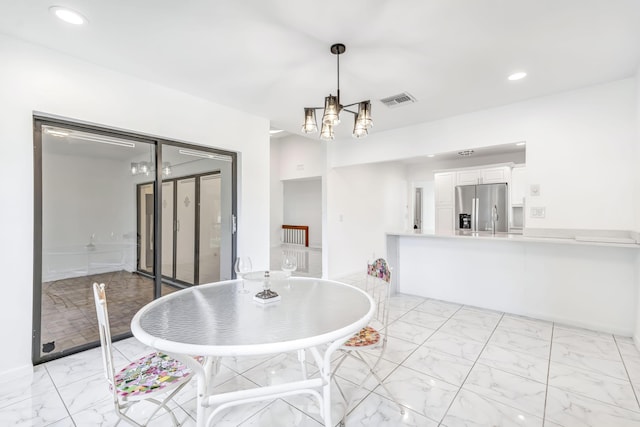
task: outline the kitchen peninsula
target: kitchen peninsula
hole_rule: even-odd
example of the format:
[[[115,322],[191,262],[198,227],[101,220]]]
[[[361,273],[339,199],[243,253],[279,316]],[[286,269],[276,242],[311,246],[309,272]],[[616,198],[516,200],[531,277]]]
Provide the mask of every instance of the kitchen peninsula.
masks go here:
[[[640,246],[632,236],[621,233],[610,235],[575,233],[557,230],[555,238],[532,230],[524,235],[504,233],[424,233],[416,231],[387,234],[387,257],[394,270],[393,284],[398,292],[465,304],[632,337],[636,331],[637,291],[635,283]]]

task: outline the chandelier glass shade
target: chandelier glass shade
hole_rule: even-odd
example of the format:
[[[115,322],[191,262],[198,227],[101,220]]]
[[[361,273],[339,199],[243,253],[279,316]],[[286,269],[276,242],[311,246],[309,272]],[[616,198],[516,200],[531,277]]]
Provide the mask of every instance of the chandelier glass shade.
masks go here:
[[[339,112],[339,108],[338,101],[336,96],[328,95],[330,96],[325,97],[325,104],[323,118],[323,124],[327,124],[333,126],[340,124]]]
[[[309,134],[314,133],[318,131],[317,121],[315,113],[316,110],[323,110],[322,121],[322,126],[320,132],[320,138],[324,140],[332,140],[335,138],[334,131],[334,127],[340,123],[340,114],[343,110],[354,115],[353,137],[358,139],[364,137],[368,134],[368,129],[373,126],[373,122],[371,114],[371,102],[368,100],[346,105],[341,105],[340,100],[339,55],[345,52],[346,48],[344,44],[333,44],[330,50],[337,58],[337,96],[331,94],[325,97],[324,108],[320,107],[305,107],[304,122],[302,126],[302,132]],[[358,105],[357,111],[350,110],[349,108]]]
[[[316,117],[315,114],[315,110],[312,108],[305,108],[305,118],[302,130],[305,133],[314,133],[318,130]]]
[[[148,176],[153,173],[155,169],[152,163],[143,161],[144,162],[131,162],[131,174],[135,176],[136,175],[143,175]],[[170,162],[162,162],[162,175],[166,177],[172,174],[172,168]]]

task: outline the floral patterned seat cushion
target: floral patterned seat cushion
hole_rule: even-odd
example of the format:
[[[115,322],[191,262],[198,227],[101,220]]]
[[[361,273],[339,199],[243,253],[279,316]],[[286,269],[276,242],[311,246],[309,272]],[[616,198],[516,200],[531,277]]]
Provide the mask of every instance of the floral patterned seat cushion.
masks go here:
[[[162,353],[151,353],[131,363],[115,375],[115,384],[118,395],[124,398],[129,398],[142,395],[148,393],[158,391],[185,379],[192,375],[192,371],[182,363]]]
[[[380,340],[380,333],[374,328],[370,326],[361,329],[357,334],[352,337],[346,342],[345,341],[344,346],[349,347],[360,347],[371,346],[377,344]]]

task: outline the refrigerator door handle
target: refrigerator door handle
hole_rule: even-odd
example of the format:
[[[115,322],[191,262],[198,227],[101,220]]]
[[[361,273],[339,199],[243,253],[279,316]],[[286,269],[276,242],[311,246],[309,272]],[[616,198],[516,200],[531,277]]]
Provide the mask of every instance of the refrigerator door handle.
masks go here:
[[[473,198],[472,201],[472,206],[471,213],[472,211],[471,226],[471,231],[477,231],[477,223],[476,225],[477,219],[477,208],[476,201],[477,203],[477,198]]]
[[[475,214],[474,224],[475,230],[473,231],[479,231],[479,218],[478,220],[480,208],[480,202],[479,204],[480,199],[476,197],[475,202],[475,207],[474,216]]]

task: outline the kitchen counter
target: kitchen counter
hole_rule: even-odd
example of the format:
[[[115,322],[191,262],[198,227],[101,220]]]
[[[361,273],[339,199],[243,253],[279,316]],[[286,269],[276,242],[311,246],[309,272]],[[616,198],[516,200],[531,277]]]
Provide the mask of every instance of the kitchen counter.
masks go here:
[[[623,233],[606,235],[598,232],[545,230],[537,233],[549,236],[555,233],[556,237],[531,236],[511,233],[454,233],[444,234],[411,230],[386,233],[388,263],[393,267],[392,284],[397,292],[448,301],[552,321],[570,325],[629,336],[636,332],[636,323],[638,291],[637,273],[640,269],[640,247],[630,235],[627,239]]]
[[[489,231],[474,232],[468,231],[457,231],[449,233],[436,233],[432,231],[408,230],[409,231],[391,232],[386,232],[387,236],[398,236],[424,238],[445,239],[465,239],[495,241],[537,243],[598,246],[613,247],[620,247],[634,249],[640,249],[640,245],[631,236],[617,235],[589,235],[586,233],[572,233],[568,230],[558,230],[554,236],[547,233],[550,237],[535,235],[528,235],[520,233],[510,233],[498,232],[493,234]]]

